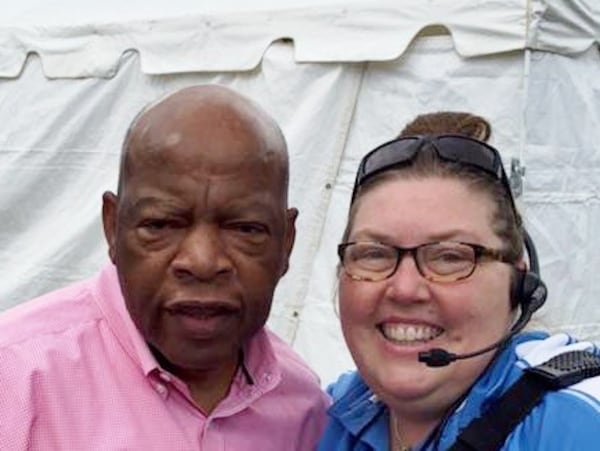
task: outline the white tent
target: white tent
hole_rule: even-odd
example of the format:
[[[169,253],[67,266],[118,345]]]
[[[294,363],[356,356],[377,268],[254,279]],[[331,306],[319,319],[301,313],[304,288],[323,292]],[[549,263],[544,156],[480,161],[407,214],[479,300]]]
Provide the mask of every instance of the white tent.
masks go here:
[[[103,190],[115,189],[121,140],[131,119],[144,104],[174,89],[198,83],[221,83],[240,91],[259,102],[281,123],[291,151],[291,203],[300,209],[298,237],[288,274],[277,291],[269,324],[304,356],[327,384],[352,364],[342,339],[335,312],[336,246],[343,230],[353,178],[359,159],[374,146],[396,135],[406,122],[419,113],[441,110],[471,111],[489,118],[493,128],[492,143],[502,151],[507,165],[515,157],[526,170],[519,202],[539,253],[542,274],[550,289],[549,300],[537,319],[549,329],[570,331],[584,338],[600,341],[600,282],[600,235],[593,227],[600,223],[600,4],[595,0],[419,0],[346,2],[297,0],[286,3],[264,0],[247,6],[236,0],[203,2],[189,0],[84,2],[72,0],[57,2],[22,0],[15,5],[3,5],[0,24],[0,310],[93,273],[107,260],[100,222],[100,197]]]

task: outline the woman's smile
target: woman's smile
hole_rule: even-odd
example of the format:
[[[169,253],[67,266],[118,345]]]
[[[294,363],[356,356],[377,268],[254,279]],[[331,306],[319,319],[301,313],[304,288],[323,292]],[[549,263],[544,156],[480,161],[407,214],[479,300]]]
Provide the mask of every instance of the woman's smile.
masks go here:
[[[378,327],[384,337],[388,340],[396,343],[405,345],[416,344],[422,344],[434,339],[441,335],[443,333],[443,329],[438,327],[422,324],[408,324],[392,322],[380,324]]]

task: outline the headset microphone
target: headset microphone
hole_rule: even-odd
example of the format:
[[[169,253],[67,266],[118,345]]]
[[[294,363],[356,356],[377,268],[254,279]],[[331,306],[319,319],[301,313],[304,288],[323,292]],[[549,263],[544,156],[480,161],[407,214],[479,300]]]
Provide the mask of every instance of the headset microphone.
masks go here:
[[[455,354],[440,348],[434,348],[428,351],[418,353],[418,360],[430,367],[439,367],[446,366],[457,360],[465,359],[477,356],[488,352],[502,345],[512,337],[517,331],[511,332],[498,341],[491,345],[475,352],[464,354]]]
[[[530,319],[533,313],[543,305],[547,296],[547,288],[543,282],[535,272],[528,272],[518,271],[516,278],[512,296],[520,301],[521,308],[521,312],[520,316],[510,330],[509,333],[491,345],[477,351],[465,354],[455,354],[440,348],[434,348],[418,354],[418,360],[430,367],[439,367],[446,366],[457,360],[465,359],[481,355],[491,351],[503,345],[517,333],[521,331]]]

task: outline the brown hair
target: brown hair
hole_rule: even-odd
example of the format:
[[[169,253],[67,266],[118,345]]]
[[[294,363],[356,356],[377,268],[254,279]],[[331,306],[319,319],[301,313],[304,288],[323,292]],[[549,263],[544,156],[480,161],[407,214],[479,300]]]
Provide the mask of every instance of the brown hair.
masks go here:
[[[441,111],[419,115],[408,124],[404,128],[398,136],[399,137],[415,135],[452,133],[465,135],[482,141],[487,142],[491,134],[491,127],[488,121],[482,117],[470,113],[462,112],[457,112]]]
[[[414,178],[421,178],[432,176],[457,179],[486,194],[497,205],[492,219],[494,231],[505,244],[507,254],[515,263],[522,257],[524,250],[524,235],[521,217],[514,209],[505,187],[501,182],[482,171],[468,166],[440,159],[434,149],[429,145],[425,145],[412,162],[400,167],[385,171],[369,179],[357,190],[355,199],[351,206],[343,241],[348,239],[358,205],[363,194],[384,181],[399,177]],[[491,125],[482,117],[469,113],[444,111],[419,115],[406,125],[398,137],[432,134],[460,134],[486,142],[491,134]]]

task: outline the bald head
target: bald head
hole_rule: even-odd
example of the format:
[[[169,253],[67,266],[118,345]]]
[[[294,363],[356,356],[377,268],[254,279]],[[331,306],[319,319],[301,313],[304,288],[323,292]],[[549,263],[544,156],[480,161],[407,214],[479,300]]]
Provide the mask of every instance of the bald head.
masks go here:
[[[247,152],[246,158],[257,158],[274,165],[282,175],[283,191],[287,192],[288,176],[288,159],[285,139],[277,123],[259,106],[247,98],[226,87],[215,85],[203,85],[181,89],[145,107],[133,120],[126,134],[123,146],[119,179],[119,193],[123,190],[130,174],[134,171],[137,162],[152,157],[158,162],[169,158],[169,150],[176,147],[186,140],[191,129],[202,135],[204,141],[211,148],[210,153],[223,152],[222,158],[227,158],[229,150],[218,142],[225,133],[233,139],[252,141],[252,145],[246,146]],[[206,151],[198,147],[197,152]]]

